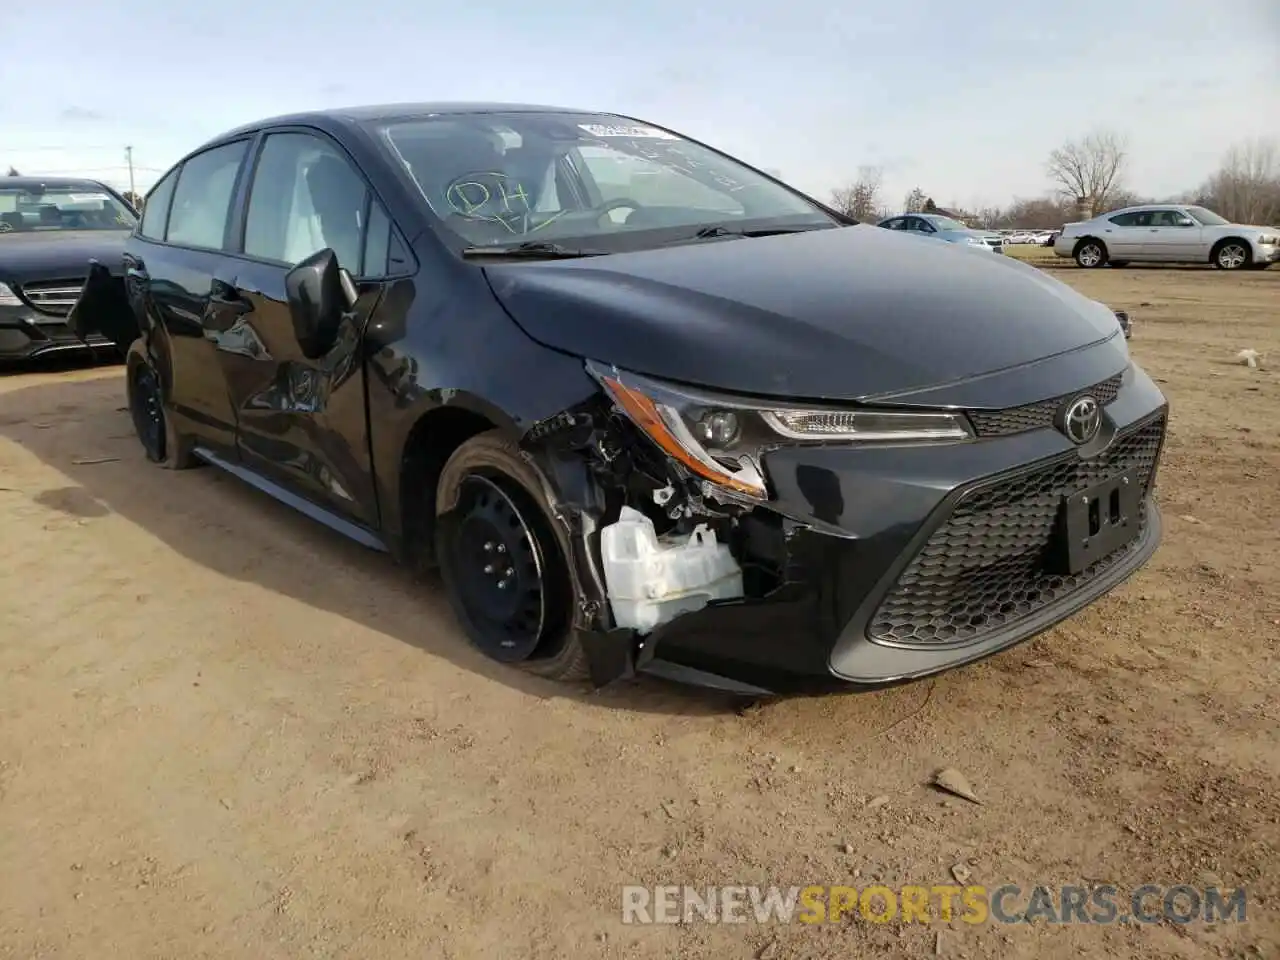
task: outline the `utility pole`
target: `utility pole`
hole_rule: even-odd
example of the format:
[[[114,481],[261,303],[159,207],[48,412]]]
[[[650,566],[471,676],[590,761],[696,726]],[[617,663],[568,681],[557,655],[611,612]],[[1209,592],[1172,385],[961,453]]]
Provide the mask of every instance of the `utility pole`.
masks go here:
[[[132,146],[130,145],[125,147],[125,157],[127,162],[129,175],[130,192],[131,198],[136,197],[133,162]]]

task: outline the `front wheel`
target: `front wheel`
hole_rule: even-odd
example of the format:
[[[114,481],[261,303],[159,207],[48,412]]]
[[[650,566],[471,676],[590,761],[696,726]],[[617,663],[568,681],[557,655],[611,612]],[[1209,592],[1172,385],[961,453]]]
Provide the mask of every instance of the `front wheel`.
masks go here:
[[[511,443],[494,430],[467,440],[452,454],[439,478],[434,546],[449,601],[470,642],[486,656],[556,680],[580,680],[588,675],[585,653],[572,629],[575,590],[568,566],[568,545],[553,519],[537,474]]]
[[[1079,267],[1086,268],[1096,268],[1105,265],[1108,259],[1108,255],[1105,246],[1099,241],[1090,239],[1080,242],[1075,249],[1074,258]]]
[[[1226,240],[1215,249],[1213,260],[1215,265],[1218,269],[1231,270],[1246,268],[1250,266],[1252,259],[1250,248],[1244,242],[1236,240]]]

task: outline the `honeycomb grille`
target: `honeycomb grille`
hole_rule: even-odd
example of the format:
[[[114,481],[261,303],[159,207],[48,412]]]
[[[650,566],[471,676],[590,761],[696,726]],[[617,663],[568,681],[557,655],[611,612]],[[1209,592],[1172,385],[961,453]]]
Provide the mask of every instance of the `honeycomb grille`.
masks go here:
[[[953,512],[909,564],[873,616],[867,633],[872,641],[932,648],[973,642],[989,632],[1009,626],[1083,587],[1136,549],[1136,540],[1071,576],[1046,569],[1045,554],[1053,539],[1062,497],[1131,470],[1144,493],[1139,527],[1146,528],[1146,499],[1165,430],[1163,415],[1115,439],[1107,451],[1086,460],[1073,453],[1028,471],[991,482],[962,495]]]
[[[1052,426],[1057,412],[1065,401],[1072,397],[1086,393],[1093,394],[1104,407],[1115,400],[1121,387],[1122,375],[1117,375],[1087,389],[1026,405],[995,411],[970,411],[969,416],[978,437],[1002,436]]]

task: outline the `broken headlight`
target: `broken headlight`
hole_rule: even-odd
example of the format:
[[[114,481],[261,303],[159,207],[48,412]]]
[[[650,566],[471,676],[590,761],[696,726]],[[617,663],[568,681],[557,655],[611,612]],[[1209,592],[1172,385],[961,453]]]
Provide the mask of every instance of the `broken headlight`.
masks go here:
[[[762,467],[762,454],[775,446],[808,442],[915,442],[967,440],[973,436],[963,415],[944,411],[932,412],[804,408],[758,400],[729,397],[688,387],[675,386],[588,360],[587,369],[623,413],[665,453],[700,478],[759,501],[769,499]]]

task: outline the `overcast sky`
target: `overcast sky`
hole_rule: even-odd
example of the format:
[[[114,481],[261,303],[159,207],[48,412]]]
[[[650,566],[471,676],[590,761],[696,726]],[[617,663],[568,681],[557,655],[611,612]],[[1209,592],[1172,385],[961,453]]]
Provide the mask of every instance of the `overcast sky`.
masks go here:
[[[436,0],[136,0],[116,12],[89,0],[54,0],[7,24],[12,50],[0,60],[0,171],[11,163],[24,173],[81,173],[127,186],[123,147],[131,143],[140,190],[198,143],[240,123],[293,110],[409,100],[492,100],[541,103],[622,112],[659,122],[769,169],[821,199],[865,163],[884,168],[885,198],[892,205],[917,184],[939,203],[975,207],[1043,193],[1045,155],[1065,139],[1107,126],[1127,135],[1132,156],[1129,186],[1152,195],[1177,193],[1203,180],[1231,142],[1258,136],[1280,137],[1280,0],[1072,0],[1068,2],[975,4],[950,0],[900,0],[875,6],[822,0],[694,0],[499,2],[447,6]]]

